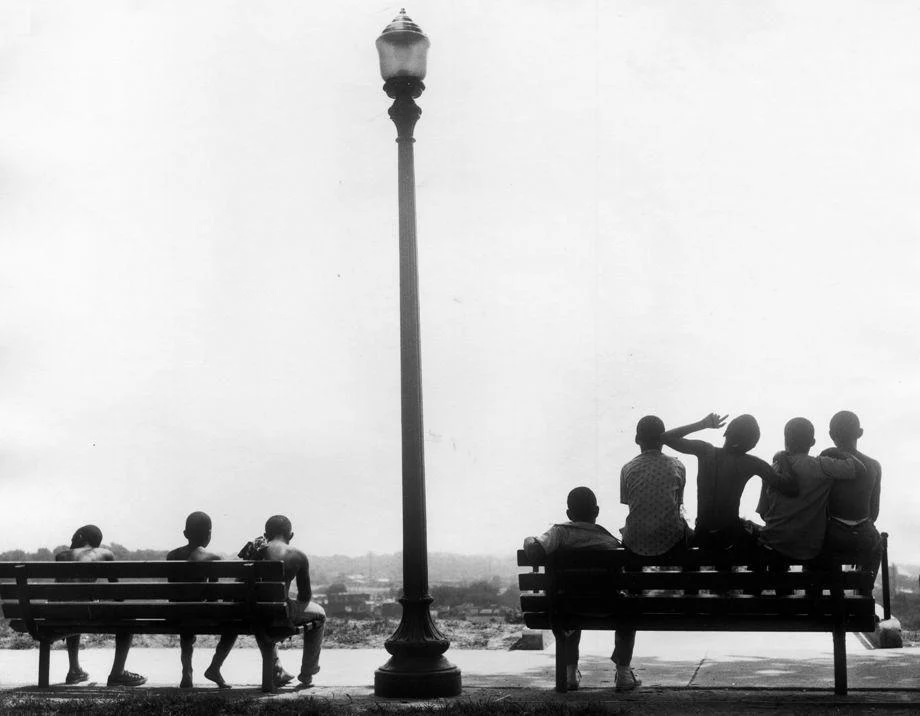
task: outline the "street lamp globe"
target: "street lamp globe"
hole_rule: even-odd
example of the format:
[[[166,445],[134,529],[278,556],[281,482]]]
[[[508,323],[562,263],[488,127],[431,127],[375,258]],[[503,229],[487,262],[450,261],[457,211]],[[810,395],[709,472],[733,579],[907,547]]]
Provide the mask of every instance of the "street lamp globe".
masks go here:
[[[420,85],[426,74],[427,66],[427,57],[430,41],[418,25],[407,16],[403,8],[390,24],[386,26],[376,41],[376,45],[379,56],[381,77],[386,81],[397,80],[415,80]]]

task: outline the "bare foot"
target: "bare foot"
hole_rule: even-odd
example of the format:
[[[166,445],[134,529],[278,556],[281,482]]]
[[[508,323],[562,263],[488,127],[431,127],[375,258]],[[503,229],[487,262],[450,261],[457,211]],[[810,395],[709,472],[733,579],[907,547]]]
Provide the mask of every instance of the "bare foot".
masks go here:
[[[227,689],[231,688],[229,684],[226,683],[221,674],[219,669],[210,666],[204,673],[204,677],[216,683],[219,688],[223,689]]]
[[[290,683],[294,678],[294,676],[280,667],[276,667],[274,674],[274,682],[276,687],[283,687]]]

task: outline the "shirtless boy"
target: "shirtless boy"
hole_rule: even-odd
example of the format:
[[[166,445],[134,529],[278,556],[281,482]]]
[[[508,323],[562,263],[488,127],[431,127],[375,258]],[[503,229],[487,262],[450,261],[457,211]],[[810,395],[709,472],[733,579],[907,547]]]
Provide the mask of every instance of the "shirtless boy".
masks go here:
[[[267,543],[259,546],[259,559],[268,560],[281,560],[284,564],[284,578],[288,590],[292,581],[296,581],[297,595],[295,600],[288,599],[288,611],[291,621],[296,625],[303,625],[315,621],[319,624],[311,630],[304,632],[303,639],[304,643],[301,669],[298,676],[299,688],[307,688],[313,685],[312,676],[320,670],[319,659],[324,631],[325,612],[321,606],[312,600],[308,558],[301,550],[290,546],[289,542],[293,537],[292,525],[288,518],[282,515],[275,515],[266,520],[264,536]],[[276,673],[285,674],[276,658]],[[270,647],[264,641],[259,646],[263,650]]]
[[[879,513],[881,468],[879,462],[857,450],[857,441],[864,435],[858,417],[852,411],[840,411],[833,416],[830,422],[830,436],[837,448],[857,459],[866,467],[865,473],[855,480],[835,483],[828,499],[828,517],[825,541],[825,553],[835,560],[852,560],[861,568],[871,570],[874,578],[878,571],[882,553],[880,536],[875,525]]]
[[[72,562],[114,561],[114,555],[109,549],[101,547],[102,537],[101,529],[94,525],[85,525],[77,530],[72,537],[70,548],[55,555],[55,561]],[[112,668],[107,681],[108,686],[138,686],[146,683],[146,677],[124,669],[127,656],[132,643],[132,634],[120,633],[115,635],[115,653]],[[65,680],[67,684],[76,684],[89,680],[89,675],[79,665],[80,634],[66,638],[69,663],[69,669]],[[118,581],[111,577],[109,581]]]
[[[221,560],[221,557],[206,550],[211,540],[212,521],[206,513],[198,511],[188,515],[183,534],[188,541],[187,545],[175,549],[168,553],[167,560],[178,560],[200,562]],[[220,669],[236,641],[236,634],[222,634],[211,662],[203,676],[216,683],[219,688],[230,688],[223,679]],[[182,671],[180,688],[191,688],[193,684],[192,658],[196,636],[190,633],[180,634],[181,663]]]
[[[663,444],[679,452],[696,456],[698,461],[697,487],[698,505],[694,542],[701,547],[726,548],[737,545],[751,545],[755,542],[739,516],[740,500],[746,484],[751,477],[758,476],[768,485],[783,494],[794,496],[799,493],[794,476],[778,475],[769,464],[759,458],[746,454],[759,442],[760,430],[755,417],[742,414],[731,421],[726,428],[724,445],[720,448],[701,440],[689,440],[684,436],[706,428],[720,428],[727,417],[712,413],[700,421],[667,431],[661,437]]]

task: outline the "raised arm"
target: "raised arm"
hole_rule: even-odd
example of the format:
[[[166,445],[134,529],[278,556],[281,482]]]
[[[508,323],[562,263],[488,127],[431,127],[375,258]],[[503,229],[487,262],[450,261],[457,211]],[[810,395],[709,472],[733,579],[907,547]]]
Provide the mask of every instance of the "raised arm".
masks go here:
[[[699,456],[704,454],[713,446],[709,443],[701,440],[686,440],[685,436],[698,431],[709,428],[719,428],[724,425],[727,415],[721,417],[716,413],[711,413],[702,419],[696,422],[666,431],[662,436],[662,443],[679,452]]]

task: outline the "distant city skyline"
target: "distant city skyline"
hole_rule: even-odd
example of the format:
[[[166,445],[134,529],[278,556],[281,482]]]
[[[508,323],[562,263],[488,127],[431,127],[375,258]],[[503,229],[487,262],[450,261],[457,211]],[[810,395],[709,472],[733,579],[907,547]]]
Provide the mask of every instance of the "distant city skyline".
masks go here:
[[[636,454],[634,423],[650,412],[675,427],[713,412],[757,415],[764,435],[754,453],[768,460],[782,445],[782,425],[794,415],[812,419],[822,449],[833,412],[854,409],[866,428],[861,448],[883,464],[880,530],[889,532],[892,560],[920,563],[920,491],[915,487],[920,307],[917,281],[920,94],[920,15],[911,4],[856,1],[729,3],[714,0],[418,2],[405,8],[432,40],[416,138],[422,359],[430,550],[504,556],[563,517],[566,492],[581,483],[598,492],[601,523],[616,532],[626,516],[619,499],[619,468]],[[99,524],[108,543],[176,546],[188,512],[204,509],[214,518],[213,549],[233,554],[276,512],[292,517],[296,543],[312,555],[401,550],[395,132],[378,74],[374,39],[401,7],[349,0],[319,7],[292,0],[43,4],[12,0],[0,8],[0,284],[0,550],[62,544],[83,523]],[[695,460],[688,459],[687,515],[695,517]],[[742,510],[752,518],[759,483],[749,483]]]

